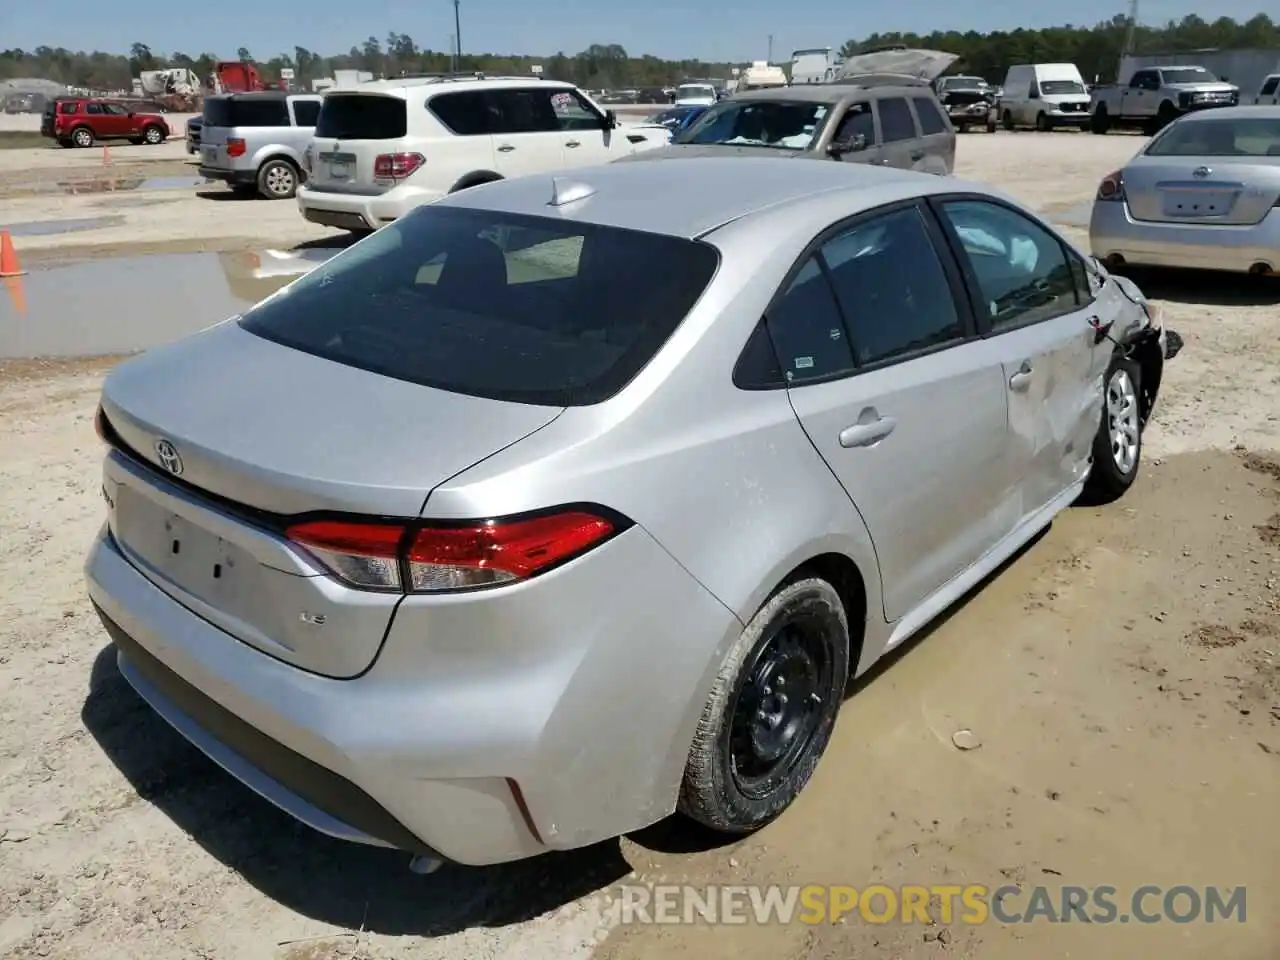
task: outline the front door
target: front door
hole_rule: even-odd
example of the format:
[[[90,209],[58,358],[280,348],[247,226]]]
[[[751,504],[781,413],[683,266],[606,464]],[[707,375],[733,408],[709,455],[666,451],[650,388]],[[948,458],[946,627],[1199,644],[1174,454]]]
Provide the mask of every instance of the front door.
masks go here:
[[[840,154],[839,159],[843,162],[853,162],[879,165],[883,164],[883,155],[879,145],[875,115],[869,101],[859,101],[848,104],[842,116],[837,120],[829,143],[851,144],[856,143],[862,144],[858,149]]]
[[[974,310],[1002,364],[1008,399],[1010,435],[1010,469],[1020,480],[1023,518],[1034,514],[1087,475],[1092,444],[1101,418],[1101,379],[1109,362],[1112,345],[1104,339],[1099,345],[1091,321],[1097,311],[1082,260],[1047,229],[1013,208],[984,199],[959,198],[934,201],[945,229],[953,231],[974,296]]]
[[[552,171],[564,165],[566,151],[552,96],[562,91],[558,88],[530,87],[526,88],[506,88],[488,91],[487,98],[493,110],[492,125],[494,160],[498,173],[507,178]]]
[[[607,128],[605,118],[574,90],[558,90],[552,96],[564,153],[564,166],[569,167],[587,166],[605,163],[632,152],[632,146],[623,129]]]
[[[102,122],[107,126],[103,135],[126,137],[136,137],[140,135],[139,125],[134,115],[122,105],[111,103],[103,103],[104,117]]]
[[[897,620],[987,552],[1013,529],[1016,520],[1001,473],[1008,429],[1002,371],[988,344],[973,334],[969,309],[954,265],[945,266],[934,243],[937,232],[917,205],[910,204],[858,218],[827,240],[800,271],[766,318],[795,412],[810,439],[861,514],[871,534],[880,567],[886,620]]]

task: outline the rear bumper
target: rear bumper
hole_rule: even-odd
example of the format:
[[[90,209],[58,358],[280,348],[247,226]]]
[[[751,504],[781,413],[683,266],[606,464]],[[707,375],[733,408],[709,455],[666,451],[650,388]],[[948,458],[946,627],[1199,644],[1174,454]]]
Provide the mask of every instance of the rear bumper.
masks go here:
[[[1089,229],[1091,253],[1101,259],[1120,257],[1130,264],[1143,266],[1203,269],[1245,273],[1258,264],[1264,264],[1272,271],[1280,271],[1280,208],[1274,208],[1261,223],[1250,225],[1197,224],[1138,221],[1131,216],[1127,202],[1094,202]]]
[[[358,679],[335,680],[301,671],[238,641],[171,599],[132,565],[104,526],[86,561],[87,589],[117,649],[121,672],[158,714],[245,785],[314,829],[342,839],[403,849],[470,865],[499,863],[594,843],[650,824],[673,811],[687,752],[720,652],[742,626],[638,526],[534,584],[454,598],[410,598],[402,604],[377,662]]]
[[[355,194],[331,191],[309,185],[302,185],[297,191],[296,197],[299,209],[304,219],[318,224],[350,230],[374,230],[393,222],[420,205],[439,199],[444,193],[406,184],[376,195]]]

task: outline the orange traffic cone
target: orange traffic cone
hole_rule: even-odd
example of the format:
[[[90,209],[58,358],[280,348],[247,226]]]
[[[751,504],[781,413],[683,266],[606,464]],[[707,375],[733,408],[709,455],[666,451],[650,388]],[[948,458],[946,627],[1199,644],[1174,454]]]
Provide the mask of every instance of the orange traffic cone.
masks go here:
[[[111,164],[111,158],[109,148],[108,146],[104,144],[103,149],[103,165],[107,165]]]
[[[20,276],[0,278],[0,283],[8,292],[18,315],[25,315],[27,311],[27,306],[23,282]]]
[[[10,235],[7,230],[0,230],[0,278],[13,278],[23,276],[25,272],[21,270],[15,249]]]

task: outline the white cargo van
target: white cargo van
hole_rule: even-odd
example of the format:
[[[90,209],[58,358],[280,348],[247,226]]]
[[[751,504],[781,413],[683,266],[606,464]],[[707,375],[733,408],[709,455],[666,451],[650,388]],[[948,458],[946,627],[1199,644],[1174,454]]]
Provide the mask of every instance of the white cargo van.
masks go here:
[[[1057,127],[1083,128],[1090,119],[1090,95],[1077,65],[1069,63],[1013,65],[1008,70],[999,104],[1001,122],[1007,131],[1020,127],[1032,127],[1047,132]]]

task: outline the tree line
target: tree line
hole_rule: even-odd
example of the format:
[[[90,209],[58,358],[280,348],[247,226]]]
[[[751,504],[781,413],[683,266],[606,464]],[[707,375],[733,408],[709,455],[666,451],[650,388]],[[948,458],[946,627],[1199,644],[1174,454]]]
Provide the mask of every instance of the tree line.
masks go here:
[[[300,46],[264,60],[256,60],[248,47],[238,48],[235,59],[257,63],[266,80],[278,79],[282,69],[292,69],[300,86],[341,69],[367,70],[378,76],[445,72],[451,70],[523,75],[539,64],[545,77],[573,82],[589,89],[619,89],[664,86],[690,77],[728,79],[735,64],[629,55],[620,44],[594,44],[574,55],[465,54],[455,59],[451,51],[421,47],[407,34],[392,32],[383,41],[373,35],[344,54],[327,56]],[[896,44],[946,51],[960,56],[952,71],[981,75],[998,84],[1010,64],[1034,62],[1074,62],[1086,77],[1113,80],[1131,26],[1127,16],[1119,15],[1096,25],[986,32],[881,33],[846,42],[838,49],[843,56]],[[96,90],[127,89],[141,71],[185,66],[206,80],[220,57],[212,52],[159,54],[145,43],[134,43],[128,55],[41,46],[31,51],[12,49],[0,51],[0,79],[39,78]],[[1136,52],[1187,52],[1209,48],[1280,47],[1280,28],[1268,15],[1261,13],[1242,23],[1225,16],[1210,22],[1194,14],[1159,26],[1134,25],[1132,49]]]

